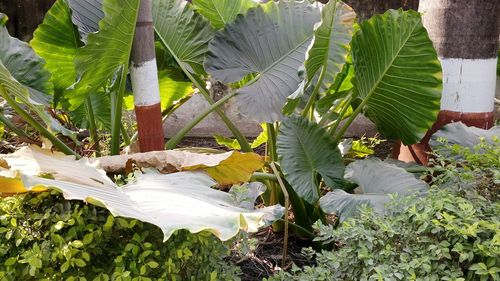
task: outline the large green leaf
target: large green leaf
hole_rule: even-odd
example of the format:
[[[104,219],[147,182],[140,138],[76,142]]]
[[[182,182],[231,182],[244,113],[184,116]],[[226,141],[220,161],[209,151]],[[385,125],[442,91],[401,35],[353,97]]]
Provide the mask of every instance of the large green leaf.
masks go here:
[[[197,11],[210,21],[211,25],[216,29],[222,29],[226,24],[231,22],[235,20],[238,14],[245,14],[247,10],[251,8],[256,6],[256,2],[252,0],[193,0],[192,3]]]
[[[80,34],[83,40],[86,41],[87,35],[90,33],[96,33],[99,29],[99,21],[104,18],[103,5],[103,0],[68,0],[69,5],[72,11],[71,17],[73,22],[78,28]]]
[[[32,114],[36,114],[43,122],[47,128],[49,128],[53,131],[61,133],[66,136],[70,137],[75,143],[78,143],[75,132],[69,130],[63,126],[46,111],[46,106],[33,100],[29,89],[18,82],[0,60],[0,94],[5,94],[17,102],[27,107]]]
[[[213,37],[214,30],[211,28],[209,23],[200,15],[193,11],[190,4],[184,0],[155,0],[153,3],[153,20],[156,33],[164,45],[174,57],[178,63],[187,68],[188,71],[200,74],[204,73],[203,65],[203,61],[208,48],[208,43]]]
[[[45,15],[43,23],[35,30],[33,39],[30,44],[38,55],[42,57],[46,62],[46,68],[52,73],[51,80],[54,85],[56,96],[60,95],[70,86],[76,81],[76,73],[74,61],[77,49],[81,44],[78,33],[71,20],[71,12],[66,0],[58,0]]]
[[[306,55],[305,68],[307,81],[311,82],[320,69],[326,66],[326,73],[322,82],[323,89],[328,89],[335,80],[335,77],[342,69],[347,57],[349,49],[349,44],[352,38],[353,28],[356,16],[352,8],[342,2],[333,0],[324,6],[321,12],[321,22],[315,26],[313,41]]]
[[[353,62],[355,70],[355,83],[358,97],[363,100],[362,105],[366,115],[376,124],[380,132],[389,138],[400,138],[404,144],[412,144],[419,141],[433,124],[439,111],[441,84],[441,67],[435,50],[422,23],[420,14],[414,11],[390,10],[382,15],[377,15],[360,24],[360,30],[353,36],[352,45]]]
[[[26,147],[10,155],[2,155],[3,163],[8,164],[9,168],[0,166],[0,192],[4,191],[7,185],[11,185],[13,180],[22,179],[22,184],[29,190],[33,189],[50,188],[62,191],[65,198],[69,200],[81,200],[106,207],[113,215],[132,218],[154,224],[161,228],[166,241],[175,230],[186,229],[193,233],[205,230],[209,231],[222,240],[227,240],[233,237],[241,230],[255,232],[260,227],[280,218],[283,214],[283,208],[278,205],[254,210],[254,201],[266,189],[262,184],[256,183],[240,186],[228,193],[211,188],[216,182],[203,172],[186,172],[163,174],[149,170],[144,174],[136,174],[136,180],[119,188],[106,176],[105,172],[87,159],[77,161],[70,157],[44,150]],[[53,179],[39,177],[40,173]]]
[[[336,144],[328,133],[316,124],[311,122],[304,118],[297,116],[292,116],[285,119],[281,124],[277,141],[277,150],[281,167],[287,181],[299,196],[311,204],[315,204],[320,196],[319,190],[318,173],[322,177],[326,185],[332,187],[337,186],[337,183],[342,181],[344,174],[344,166],[341,154]]]
[[[44,68],[45,64],[44,60],[37,55],[26,43],[10,36],[7,29],[4,25],[0,25],[0,61],[14,79],[29,89],[30,99],[39,104],[49,105],[52,99],[53,85],[50,81],[50,72]],[[2,17],[3,21],[7,21],[7,17],[0,13],[0,17]]]
[[[469,127],[461,122],[448,124],[431,136],[430,145],[441,154],[445,155],[449,154],[450,148],[444,145],[440,140],[445,140],[445,143],[449,145],[459,145],[463,147],[471,148],[471,149],[478,145],[483,140],[487,143],[494,145],[500,138],[500,126],[495,126],[487,130],[471,126]]]
[[[364,204],[371,206],[377,212],[382,214],[385,210],[384,205],[391,200],[388,194],[397,194],[403,196],[411,195],[418,192],[424,192],[428,189],[428,185],[423,181],[417,179],[415,175],[408,172],[392,163],[382,161],[376,158],[371,158],[363,160],[356,161],[346,166],[345,178],[359,185],[357,194],[349,194],[341,190],[335,190],[327,194],[320,199],[320,207],[327,213],[339,215],[341,222],[356,214],[360,206]]]
[[[111,130],[111,100],[110,96],[102,93],[92,93],[87,96],[91,103],[97,128],[103,130]],[[71,119],[78,128],[90,128],[87,105],[88,104],[84,103],[74,110],[68,112],[71,118]],[[67,108],[69,106],[66,101],[63,101],[63,107]]]
[[[103,0],[104,19],[99,22],[99,32],[89,34],[87,38],[87,44],[82,48],[78,49],[76,56],[75,62],[78,75],[78,82],[74,85],[74,89],[69,93],[67,97],[71,105],[71,109],[75,109],[83,103],[86,96],[91,93],[96,93],[114,80],[121,71],[128,71],[128,67],[129,61],[135,29],[137,15],[140,1],[138,0]]]
[[[241,112],[251,118],[261,123],[266,122],[273,122],[282,119],[282,108],[286,101],[286,98],[296,90],[300,81],[297,71],[304,61],[307,48],[312,40],[314,24],[320,20],[320,10],[305,1],[287,1],[283,0],[278,3],[272,1],[249,10],[245,16],[238,17],[235,22],[227,25],[224,30],[217,32],[215,38],[210,44],[210,51],[205,62],[205,67],[212,77],[225,83],[231,83],[236,82],[251,74],[257,74],[256,78],[245,86],[237,90],[238,94],[236,98]]]
[[[385,206],[391,199],[387,194],[349,194],[343,190],[337,189],[328,193],[320,199],[320,205],[323,211],[328,214],[334,214],[338,216],[340,223],[347,219],[356,215],[358,212],[361,205],[367,205],[373,208],[374,212],[381,214],[385,213]]]

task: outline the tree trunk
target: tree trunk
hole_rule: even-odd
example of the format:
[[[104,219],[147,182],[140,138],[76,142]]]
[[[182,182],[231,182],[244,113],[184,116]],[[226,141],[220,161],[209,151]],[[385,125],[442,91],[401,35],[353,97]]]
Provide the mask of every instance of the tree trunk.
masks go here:
[[[441,102],[441,110],[436,123],[424,139],[416,156],[426,162],[425,147],[430,135],[448,123],[461,121],[467,125],[487,129],[494,125],[494,103],[496,83],[496,72],[498,49],[500,10],[500,3],[496,0],[421,0],[419,11],[423,13],[423,22],[436,49],[442,64],[443,78],[443,86]],[[411,160],[410,155],[401,155],[400,160]]]
[[[152,20],[152,4],[151,0],[141,0],[133,46],[130,71],[134,96],[135,111],[137,121],[140,152],[164,150],[164,137],[162,125],[162,121],[159,86],[154,43],[154,34]]]
[[[344,2],[353,8],[357,14],[359,22],[366,20],[370,18],[376,14],[381,14],[390,9],[397,9],[401,8],[404,10],[412,9],[414,10],[418,10],[419,0],[346,0]]]
[[[7,25],[10,34],[24,41],[29,41],[32,37],[34,31],[43,20],[45,14],[50,8],[55,1],[56,0],[0,0],[0,11],[9,17],[9,21]]]

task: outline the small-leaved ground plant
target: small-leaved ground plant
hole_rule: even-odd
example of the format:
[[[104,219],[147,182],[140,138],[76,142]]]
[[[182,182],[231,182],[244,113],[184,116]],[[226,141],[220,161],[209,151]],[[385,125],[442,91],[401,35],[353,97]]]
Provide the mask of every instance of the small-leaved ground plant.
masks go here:
[[[326,243],[334,243],[336,250],[317,253],[318,266],[301,268],[294,267],[291,273],[282,272],[270,280],[483,280],[499,280],[500,264],[500,223],[498,215],[500,211],[500,203],[489,201],[478,195],[470,195],[465,198],[449,190],[431,190],[428,196],[419,198],[413,197],[400,198],[393,201],[388,208],[390,215],[383,217],[367,208],[362,209],[359,216],[348,220],[335,230],[331,225],[317,225],[318,239]]]
[[[239,280],[237,275],[239,268],[221,260],[230,253],[230,242],[223,243],[206,232],[191,234],[186,231],[176,232],[167,243],[163,242],[163,234],[158,227],[132,219],[114,218],[108,210],[78,201],[66,201],[55,191],[39,193],[29,193],[0,199],[0,280],[123,280]]]

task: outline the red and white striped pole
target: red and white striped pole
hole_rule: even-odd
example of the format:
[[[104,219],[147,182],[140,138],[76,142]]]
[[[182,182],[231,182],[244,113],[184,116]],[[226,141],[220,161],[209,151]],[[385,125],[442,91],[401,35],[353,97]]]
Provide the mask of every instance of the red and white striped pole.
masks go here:
[[[151,0],[141,0],[132,51],[131,60],[130,73],[134,97],[135,111],[138,129],[138,137],[141,152],[164,150],[164,137],[162,125],[162,121],[158,75],[155,53],[154,38],[154,33],[152,19],[152,4]]]
[[[419,10],[422,14],[423,22],[436,49],[442,65],[443,79],[443,86],[441,102],[441,110],[436,123],[420,144],[409,147],[401,147],[399,159],[405,161],[427,162],[426,150],[428,150],[427,142],[432,134],[448,123],[461,121],[467,125],[487,129],[494,125],[494,103],[496,87],[496,73],[498,49],[500,10],[499,0],[420,0]]]

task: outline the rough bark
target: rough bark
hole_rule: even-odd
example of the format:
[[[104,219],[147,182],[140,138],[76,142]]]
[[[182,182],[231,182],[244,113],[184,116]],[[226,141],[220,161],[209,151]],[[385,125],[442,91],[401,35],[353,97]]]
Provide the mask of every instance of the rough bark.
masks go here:
[[[9,17],[9,21],[7,26],[10,34],[24,41],[28,41],[32,38],[34,30],[43,20],[45,14],[50,8],[55,1],[56,0],[0,0],[0,11]]]
[[[354,9],[358,16],[358,21],[362,21],[366,20],[370,18],[376,14],[381,14],[390,9],[397,9],[401,8],[404,10],[412,9],[414,10],[418,10],[419,0],[345,0],[344,2],[350,6]]]
[[[498,0],[426,0],[422,2],[421,12],[423,12],[423,21],[438,53],[441,57],[450,58],[476,59],[485,58],[496,58],[499,47],[498,43],[500,18],[500,4]]]

